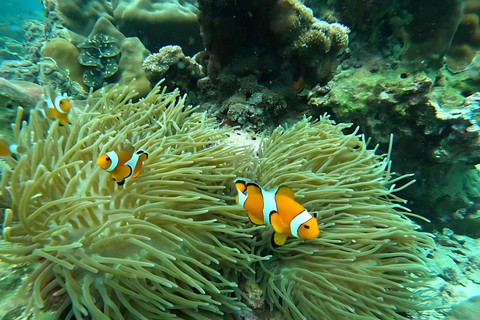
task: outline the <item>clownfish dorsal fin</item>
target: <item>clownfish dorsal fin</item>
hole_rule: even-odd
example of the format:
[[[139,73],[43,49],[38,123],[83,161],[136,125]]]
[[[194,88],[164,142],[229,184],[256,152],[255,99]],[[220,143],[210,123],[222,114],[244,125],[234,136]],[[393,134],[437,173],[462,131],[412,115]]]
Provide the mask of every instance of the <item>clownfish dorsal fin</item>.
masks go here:
[[[280,246],[284,245],[286,240],[288,237],[288,235],[284,233],[281,233],[275,232],[273,238],[275,244],[279,246]]]
[[[236,189],[243,193],[246,189],[246,181],[240,178],[234,180]]]
[[[249,182],[246,186],[246,190],[248,195],[258,194],[259,192],[261,195],[262,190],[257,184]]]
[[[280,186],[277,191],[276,194],[279,195],[281,194],[286,196],[292,199],[294,199],[294,193],[293,191],[290,187],[286,186]]]

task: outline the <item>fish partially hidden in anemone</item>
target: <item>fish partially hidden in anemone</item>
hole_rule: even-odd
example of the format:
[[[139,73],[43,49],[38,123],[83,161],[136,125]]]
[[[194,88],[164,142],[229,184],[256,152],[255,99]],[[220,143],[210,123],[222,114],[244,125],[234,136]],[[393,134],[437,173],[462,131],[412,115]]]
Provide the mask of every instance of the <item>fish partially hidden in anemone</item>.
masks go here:
[[[68,117],[68,114],[71,109],[71,103],[66,93],[61,95],[54,92],[55,96],[52,95],[49,90],[45,90],[44,99],[45,105],[44,109],[39,108],[40,112],[46,117],[53,120],[58,119],[61,126],[67,123],[70,124],[71,122]]]
[[[294,192],[287,186],[281,186],[273,190],[267,191],[255,183],[249,182],[246,179],[240,178],[235,179],[235,186],[238,192],[235,202],[239,204],[247,211],[250,221],[256,225],[271,224],[275,231],[273,239],[275,243],[280,246],[283,245],[288,237],[294,237],[304,239],[313,239],[319,236],[319,227],[316,217],[307,211],[304,207],[294,200]]]
[[[9,144],[6,140],[2,139],[0,139],[0,157],[7,157],[12,155],[13,154],[23,153],[27,150],[26,149],[25,147],[14,144]]]
[[[111,151],[101,155],[97,160],[97,165],[111,174],[113,179],[118,185],[122,185],[125,183],[125,179],[130,177],[135,178],[139,175],[144,163],[148,159],[148,154],[141,150],[135,152],[132,146],[132,151]]]

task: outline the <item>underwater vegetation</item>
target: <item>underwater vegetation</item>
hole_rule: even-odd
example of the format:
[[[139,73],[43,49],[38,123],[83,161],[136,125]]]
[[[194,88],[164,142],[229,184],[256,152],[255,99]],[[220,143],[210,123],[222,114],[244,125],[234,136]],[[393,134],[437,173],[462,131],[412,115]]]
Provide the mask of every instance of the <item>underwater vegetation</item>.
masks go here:
[[[426,249],[433,246],[431,235],[415,230],[419,227],[408,218],[410,214],[403,206],[404,201],[395,196],[395,181],[407,178],[392,173],[388,155],[376,155],[357,131],[347,135],[342,132],[348,125],[335,123],[326,116],[314,121],[306,118],[289,128],[278,128],[261,142],[257,158],[252,148],[228,144],[225,139],[234,132],[229,128],[217,128],[214,120],[186,105],[178,91],[168,93],[157,85],[146,98],[134,103],[129,100],[137,93],[116,87],[95,100],[90,95],[83,113],[70,112],[71,125],[61,126],[33,111],[28,122],[20,123],[22,108],[13,127],[16,144],[30,147],[22,156],[6,158],[7,168],[2,171],[1,189],[2,203],[6,207],[0,260],[7,263],[29,263],[37,266],[22,285],[19,296],[28,296],[25,314],[53,313],[57,319],[222,319],[247,311],[248,297],[237,287],[241,279],[253,279],[263,291],[266,305],[289,319],[310,319],[319,315],[329,319],[364,319],[374,317],[385,319],[404,319],[403,311],[427,307],[428,298],[422,294],[428,273],[423,261]],[[272,246],[272,229],[249,224],[244,210],[234,203],[234,178],[240,174],[270,188],[284,183],[296,191],[296,198],[311,212],[319,212],[320,236],[313,240],[288,239],[283,247]],[[106,151],[124,149],[128,143],[149,154],[137,179],[128,178],[123,186],[117,186],[109,174],[96,165],[95,160]]]

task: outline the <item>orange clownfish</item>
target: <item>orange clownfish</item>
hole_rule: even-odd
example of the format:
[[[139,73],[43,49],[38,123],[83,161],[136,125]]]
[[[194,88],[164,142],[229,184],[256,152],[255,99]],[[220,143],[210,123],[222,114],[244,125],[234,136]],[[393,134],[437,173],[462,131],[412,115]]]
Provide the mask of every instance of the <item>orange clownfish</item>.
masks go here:
[[[235,184],[238,194],[236,201],[239,204],[247,211],[250,221],[256,225],[271,224],[275,231],[273,239],[276,245],[283,245],[288,237],[294,237],[304,239],[313,239],[318,237],[319,233],[319,229],[317,219],[302,206],[294,200],[294,193],[290,187],[282,186],[270,191],[266,191],[253,182],[247,182],[240,178],[235,180]]]
[[[26,150],[26,148],[22,146],[20,146],[13,144],[10,145],[8,142],[2,139],[0,139],[0,157],[6,157],[10,156],[15,153],[24,153]]]
[[[108,172],[110,172],[114,181],[119,185],[123,185],[125,183],[125,179],[129,177],[136,178],[139,174],[143,166],[144,161],[148,159],[148,154],[141,150],[136,152],[124,151],[111,151],[104,154],[100,156],[97,160],[97,165]]]
[[[55,119],[55,118],[59,120],[59,123],[62,127],[66,123],[71,123],[68,117],[68,113],[71,108],[71,104],[68,98],[66,92],[62,95],[57,94],[53,100],[47,91],[46,98],[43,100],[46,104],[46,109],[41,111],[45,116],[51,119]]]

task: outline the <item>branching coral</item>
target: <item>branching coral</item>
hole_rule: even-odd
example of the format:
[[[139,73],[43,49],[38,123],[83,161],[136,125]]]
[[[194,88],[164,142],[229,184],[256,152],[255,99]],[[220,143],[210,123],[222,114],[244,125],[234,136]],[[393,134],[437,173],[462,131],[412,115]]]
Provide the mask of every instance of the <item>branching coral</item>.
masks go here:
[[[266,295],[265,300],[271,307],[281,310],[287,319],[406,319],[400,314],[406,310],[422,308],[422,302],[428,303],[418,292],[425,283],[428,271],[423,262],[424,250],[434,244],[430,235],[415,230],[419,227],[408,219],[410,213],[402,206],[403,200],[395,196],[395,182],[406,177],[392,174],[389,156],[374,155],[376,150],[369,150],[364,139],[355,132],[346,135],[341,132],[350,125],[335,125],[327,116],[313,123],[305,119],[287,130],[278,127],[271,136],[260,144],[258,165],[249,178],[268,188],[286,184],[296,191],[296,198],[311,212],[318,212],[321,232],[317,239],[308,242],[290,238],[284,246],[276,248],[271,245],[272,230],[264,231],[256,237],[255,253],[273,255],[271,260],[260,262],[262,267],[257,270],[256,278]]]
[[[8,159],[9,167],[2,172],[1,190],[4,202],[10,203],[5,215],[1,260],[10,263],[38,263],[36,270],[25,282],[21,292],[32,291],[27,311],[33,309],[37,316],[45,309],[57,308],[56,319],[162,319],[179,318],[212,319],[246,307],[239,299],[240,293],[236,283],[241,272],[252,272],[250,264],[261,259],[250,253],[245,241],[251,237],[251,230],[242,228],[247,220],[239,207],[226,205],[227,198],[222,190],[246,164],[236,159],[249,159],[245,149],[219,143],[230,129],[215,129],[212,120],[184,105],[185,97],[179,98],[178,90],[167,94],[157,86],[146,98],[136,103],[128,102],[135,92],[111,89],[97,103],[90,97],[83,113],[72,116],[72,125],[60,127],[57,123],[52,124],[35,112],[27,123],[20,124],[21,113],[14,127],[16,142],[32,148],[17,160]],[[130,141],[137,148],[148,152],[149,156],[139,177],[127,181],[124,187],[117,187],[108,174],[96,166],[95,159],[108,150],[122,150]]]

